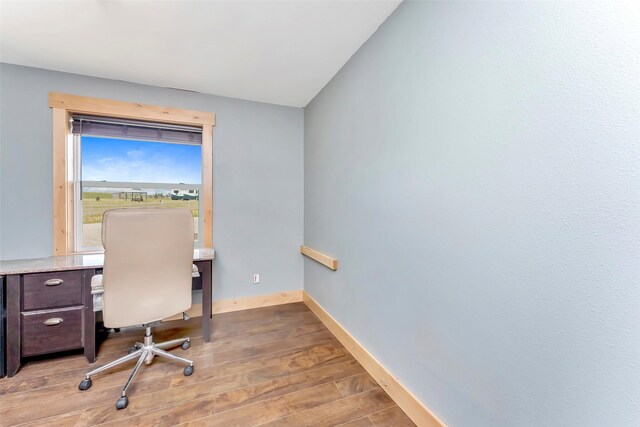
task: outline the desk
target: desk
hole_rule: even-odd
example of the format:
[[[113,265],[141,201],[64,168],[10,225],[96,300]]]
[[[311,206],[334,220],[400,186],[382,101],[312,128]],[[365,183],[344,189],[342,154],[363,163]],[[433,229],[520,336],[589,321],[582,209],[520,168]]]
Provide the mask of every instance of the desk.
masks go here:
[[[77,254],[36,259],[5,261],[0,261],[0,276],[5,276],[6,318],[6,374],[11,377],[16,374],[24,357],[82,348],[85,356],[91,364],[96,358],[95,314],[93,310],[93,297],[91,293],[91,277],[101,272],[104,258],[103,254]],[[202,286],[202,329],[204,341],[209,342],[211,337],[212,293],[211,269],[215,253],[214,249],[195,249],[193,259],[200,273]]]

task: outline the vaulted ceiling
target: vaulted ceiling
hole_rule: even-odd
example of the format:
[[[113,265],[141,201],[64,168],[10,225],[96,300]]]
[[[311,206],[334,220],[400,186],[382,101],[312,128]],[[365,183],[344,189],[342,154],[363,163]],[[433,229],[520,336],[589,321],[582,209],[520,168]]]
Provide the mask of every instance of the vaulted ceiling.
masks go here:
[[[303,107],[310,101],[398,6],[400,0],[374,1],[361,0],[357,1],[198,1],[192,0],[170,1],[97,0],[29,1],[1,0],[0,5],[0,58],[2,62],[160,86],[177,88],[237,98],[290,106]]]

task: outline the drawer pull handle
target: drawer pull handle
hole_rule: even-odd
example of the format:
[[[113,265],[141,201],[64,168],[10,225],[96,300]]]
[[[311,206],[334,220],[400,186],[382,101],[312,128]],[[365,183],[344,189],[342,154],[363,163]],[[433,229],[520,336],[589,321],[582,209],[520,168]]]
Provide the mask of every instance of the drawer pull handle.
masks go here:
[[[43,283],[47,286],[57,286],[62,284],[65,282],[61,279],[50,279],[46,281]]]
[[[63,319],[61,318],[51,318],[46,320],[45,319],[44,324],[47,326],[53,326],[61,324],[63,321]]]

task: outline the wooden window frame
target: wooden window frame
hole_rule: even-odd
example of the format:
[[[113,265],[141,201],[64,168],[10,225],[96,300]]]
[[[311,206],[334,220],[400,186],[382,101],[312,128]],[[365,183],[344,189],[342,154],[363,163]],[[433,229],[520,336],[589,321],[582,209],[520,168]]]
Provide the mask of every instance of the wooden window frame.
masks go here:
[[[74,202],[73,151],[72,136],[69,121],[73,113],[119,118],[145,120],[202,127],[202,208],[203,222],[202,239],[204,248],[213,248],[213,128],[215,124],[215,114],[210,112],[201,112],[176,108],[164,107],[58,93],[49,93],[49,106],[52,110],[53,124],[53,229],[54,255],[67,255],[75,252],[74,225]]]

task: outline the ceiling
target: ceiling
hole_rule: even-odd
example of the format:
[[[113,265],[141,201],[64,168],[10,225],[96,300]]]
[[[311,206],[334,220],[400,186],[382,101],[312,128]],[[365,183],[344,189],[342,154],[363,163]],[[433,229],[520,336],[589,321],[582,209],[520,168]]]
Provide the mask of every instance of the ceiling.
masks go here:
[[[176,1],[93,0],[33,1],[0,0],[0,58],[2,62],[186,90],[283,105],[303,107],[312,99],[396,8],[401,0],[353,1],[306,0],[292,1],[208,1],[186,0]]]

